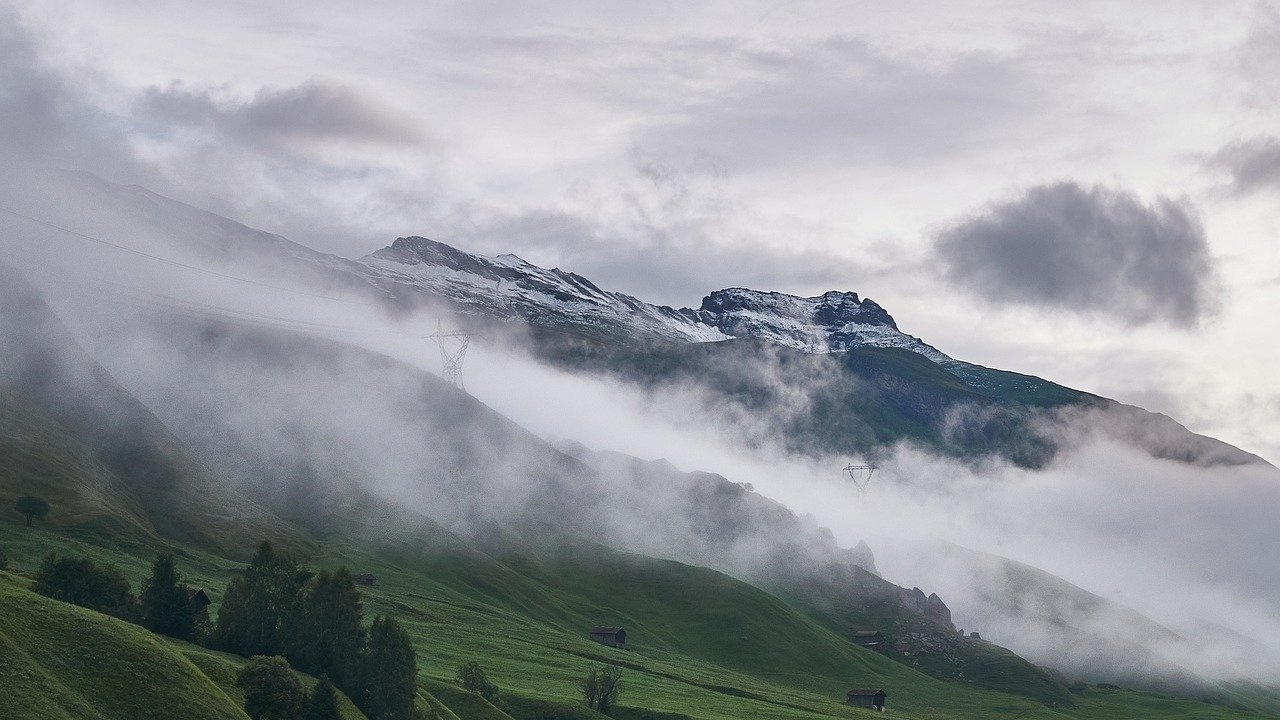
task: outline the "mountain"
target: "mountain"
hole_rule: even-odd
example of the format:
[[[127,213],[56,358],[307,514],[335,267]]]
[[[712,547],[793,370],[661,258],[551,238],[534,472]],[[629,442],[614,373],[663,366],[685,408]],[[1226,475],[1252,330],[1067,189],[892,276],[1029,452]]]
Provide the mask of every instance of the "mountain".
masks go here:
[[[561,368],[600,375],[649,389],[669,390],[700,401],[707,422],[723,422],[749,444],[820,457],[880,457],[902,442],[936,453],[970,460],[998,456],[1027,467],[1041,467],[1090,432],[1126,442],[1155,456],[1203,466],[1265,464],[1258,456],[1188,430],[1172,419],[1033,376],[979,366],[953,358],[902,330],[885,308],[852,292],[829,292],[812,299],[739,288],[711,291],[697,308],[670,308],[609,291],[570,271],[540,268],[514,255],[485,257],[417,236],[397,238],[391,245],[353,261],[324,253],[138,188],[115,185],[90,175],[72,174],[59,179],[77,201],[44,204],[50,220],[73,230],[89,212],[99,232],[164,255],[186,258],[218,275],[261,287],[286,280],[303,294],[378,307],[397,314],[422,308],[453,313],[458,324]],[[81,242],[90,232],[58,237],[61,242]]]

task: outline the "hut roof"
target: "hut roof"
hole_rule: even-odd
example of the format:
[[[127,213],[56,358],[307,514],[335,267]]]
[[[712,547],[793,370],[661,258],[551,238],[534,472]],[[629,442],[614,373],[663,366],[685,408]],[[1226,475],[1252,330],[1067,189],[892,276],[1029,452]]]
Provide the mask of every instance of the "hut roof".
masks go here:
[[[857,689],[849,690],[847,694],[849,696],[872,696],[884,693],[883,689],[875,688],[877,689]]]
[[[624,627],[608,626],[600,626],[594,627],[589,631],[593,634],[616,634],[624,631]]]

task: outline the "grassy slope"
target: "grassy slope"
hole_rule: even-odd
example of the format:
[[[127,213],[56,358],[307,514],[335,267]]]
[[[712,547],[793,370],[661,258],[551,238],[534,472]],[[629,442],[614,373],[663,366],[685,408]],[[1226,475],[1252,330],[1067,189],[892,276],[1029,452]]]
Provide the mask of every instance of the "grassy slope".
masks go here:
[[[0,717],[41,719],[144,720],[148,718],[224,719],[243,720],[243,695],[235,685],[235,678],[246,659],[158,636],[134,625],[89,610],[50,600],[28,591],[28,577],[0,572],[0,676],[5,679],[5,691],[0,693]],[[365,716],[344,696],[340,696],[344,720],[365,720]],[[298,674],[308,689],[315,683],[314,677]]]
[[[350,541],[314,544],[311,560],[317,566],[340,564],[379,575],[379,587],[365,590],[367,612],[396,612],[413,635],[419,651],[423,705],[445,718],[504,720],[507,714],[453,687],[453,670],[462,660],[477,659],[501,688],[512,717],[523,720],[553,711],[564,716],[575,704],[577,683],[591,661],[617,662],[625,668],[621,718],[672,720],[679,718],[843,718],[872,717],[838,702],[847,687],[876,684],[889,690],[891,711],[902,718],[1154,718],[1175,717],[1240,718],[1253,716],[1193,702],[1122,691],[1091,691],[1079,697],[1078,708],[1050,708],[1025,698],[944,683],[853,645],[773,596],[710,570],[583,545],[575,553],[482,553],[437,529],[434,536],[405,537],[395,545]],[[120,636],[101,657],[129,656],[128,644],[143,643],[175,678],[145,685],[150,707],[182,708],[183,698],[169,698],[169,690],[203,698],[200,712],[240,701],[230,681],[242,659],[156,638],[140,629],[76,608],[58,605],[18,588],[9,573],[0,602],[40,608],[39,615],[76,617]],[[20,568],[33,568],[41,548],[56,545],[112,556],[135,583],[146,573],[147,556],[124,549],[100,550],[111,539],[85,534],[70,538],[58,527],[25,529],[17,515],[0,522],[0,542]],[[82,710],[31,717],[118,717],[83,713],[103,700],[93,688],[113,676],[117,663],[85,669],[70,685],[92,689],[66,699],[42,689],[9,694]],[[236,563],[196,549],[183,547],[182,569],[219,594]],[[82,656],[83,644],[100,645],[94,632],[25,636],[46,652]],[[608,649],[585,640],[583,628],[603,621],[624,623],[633,635],[629,650]],[[5,603],[0,626],[9,637],[10,605]],[[594,717],[579,707],[573,716]]]

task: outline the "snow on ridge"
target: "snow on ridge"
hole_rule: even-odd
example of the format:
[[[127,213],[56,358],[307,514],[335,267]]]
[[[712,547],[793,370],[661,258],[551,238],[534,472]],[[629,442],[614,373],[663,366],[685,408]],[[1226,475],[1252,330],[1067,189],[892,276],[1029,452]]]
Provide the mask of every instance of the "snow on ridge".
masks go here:
[[[914,337],[901,332],[890,315],[876,303],[853,292],[830,291],[811,298],[734,287],[710,293],[698,310],[649,304],[628,295],[603,290],[583,276],[557,268],[545,269],[510,253],[491,257],[465,253],[445,244],[418,237],[400,238],[391,246],[357,260],[374,278],[414,286],[449,298],[475,310],[504,317],[519,315],[535,322],[565,322],[583,325],[604,325],[668,339],[691,342],[716,342],[743,336],[765,339],[806,353],[825,354],[866,346],[899,348],[915,352],[937,363],[951,362],[951,358]]]

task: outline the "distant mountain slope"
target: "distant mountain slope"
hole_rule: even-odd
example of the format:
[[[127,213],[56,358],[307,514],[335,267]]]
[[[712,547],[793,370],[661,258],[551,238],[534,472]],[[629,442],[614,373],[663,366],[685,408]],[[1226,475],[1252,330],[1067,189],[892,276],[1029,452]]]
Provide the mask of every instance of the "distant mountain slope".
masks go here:
[[[82,349],[38,294],[13,270],[0,266],[0,369],[0,480],[0,500],[8,508],[16,495],[37,494],[55,503],[51,521],[60,524],[125,523],[142,533],[154,533],[214,546],[225,541],[224,532],[231,527],[248,527],[263,520],[250,505],[220,490],[209,472],[192,458],[168,429]],[[216,496],[222,521],[208,515],[207,508]]]
[[[738,288],[712,291],[696,309],[655,305],[603,289],[573,272],[536,267],[514,255],[483,257],[417,236],[398,238],[389,246],[353,261],[325,254],[134,187],[119,186],[78,174],[68,182],[90,198],[102,229],[159,239],[206,262],[265,279],[285,276],[321,293],[340,293],[398,310],[430,306],[457,312],[462,323],[503,336],[502,330],[530,331],[536,356],[562,367],[600,373],[653,387],[693,383],[711,415],[727,410],[782,429],[777,438],[786,449],[815,455],[873,456],[899,441],[958,457],[999,455],[1026,466],[1042,466],[1062,447],[1062,437],[1078,430],[1063,424],[1107,425],[1109,434],[1159,457],[1204,465],[1263,464],[1262,458],[1211,438],[1196,435],[1171,420],[1036,377],[982,367],[953,358],[901,330],[885,308],[852,292],[831,292],[812,298]],[[761,412],[784,394],[789,400],[781,417]],[[50,213],[76,214],[71,208],[50,208]]]

